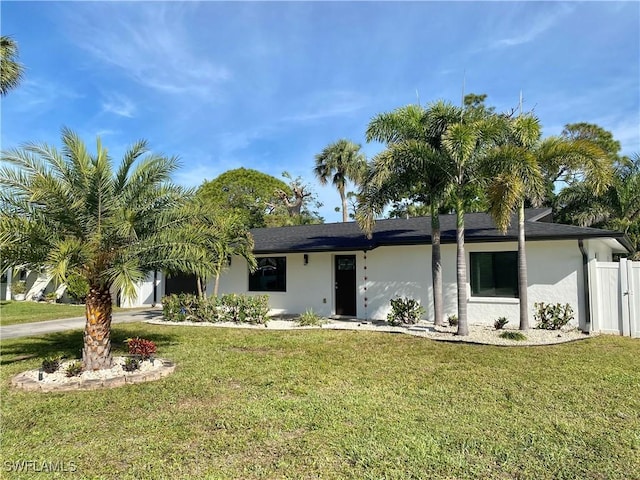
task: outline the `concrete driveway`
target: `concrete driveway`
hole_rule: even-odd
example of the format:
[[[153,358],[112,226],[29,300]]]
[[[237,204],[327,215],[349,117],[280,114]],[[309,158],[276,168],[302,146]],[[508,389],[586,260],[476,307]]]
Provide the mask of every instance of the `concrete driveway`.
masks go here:
[[[61,331],[77,329],[83,329],[86,321],[85,317],[71,318],[30,323],[5,326],[0,326],[0,339],[4,339],[35,336]],[[113,314],[112,319],[112,323],[126,323],[139,322],[152,319],[156,319],[162,316],[162,310],[159,308],[144,310],[138,310],[130,312],[121,312]]]

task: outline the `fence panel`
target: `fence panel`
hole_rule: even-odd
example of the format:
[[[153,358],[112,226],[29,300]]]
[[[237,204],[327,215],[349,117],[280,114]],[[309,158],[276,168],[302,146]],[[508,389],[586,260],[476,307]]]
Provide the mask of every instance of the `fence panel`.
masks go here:
[[[633,262],[623,259],[619,262],[593,262],[589,269],[592,283],[591,288],[592,331],[636,337],[640,337],[640,262]]]

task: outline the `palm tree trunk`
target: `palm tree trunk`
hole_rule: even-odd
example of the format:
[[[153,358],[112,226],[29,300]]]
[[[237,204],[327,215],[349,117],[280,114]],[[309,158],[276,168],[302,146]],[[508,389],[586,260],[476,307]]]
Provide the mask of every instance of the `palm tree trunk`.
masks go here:
[[[111,368],[112,364],[111,345],[110,336],[111,330],[112,308],[112,301],[109,289],[104,287],[91,287],[89,293],[86,298],[86,322],[84,334],[84,344],[82,353],[82,357],[85,370],[95,370]]]
[[[347,200],[346,196],[344,192],[344,188],[340,189],[338,189],[339,191],[340,196],[342,205],[342,214],[343,222],[347,222],[348,220],[348,209]]]
[[[464,208],[462,196],[458,195],[456,202],[456,222],[457,244],[457,258],[456,262],[457,272],[457,296],[458,318],[458,324],[457,335],[464,336],[469,335],[467,317],[467,288],[465,252],[464,241]]]
[[[213,293],[214,297],[216,297],[218,296],[219,284],[220,274],[218,273],[216,273],[215,277]]]
[[[520,321],[519,330],[529,330],[528,305],[528,281],[526,257],[525,244],[525,214],[524,201],[519,205],[518,220],[518,282],[520,309]]]
[[[442,273],[441,250],[441,234],[438,210],[436,205],[432,203],[431,209],[432,243],[432,276],[433,292],[434,314],[434,324],[440,327],[443,323],[443,294]]]
[[[198,298],[203,298],[202,281],[200,276],[198,276],[196,277],[197,283],[197,290]]]

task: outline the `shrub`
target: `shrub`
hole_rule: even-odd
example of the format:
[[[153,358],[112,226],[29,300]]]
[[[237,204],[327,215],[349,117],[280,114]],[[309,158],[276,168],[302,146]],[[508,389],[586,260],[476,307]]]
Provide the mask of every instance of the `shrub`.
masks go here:
[[[139,356],[142,360],[146,360],[150,358],[157,351],[157,347],[155,343],[149,340],[137,337],[135,338],[131,338],[126,340],[128,347],[130,355],[135,355]]]
[[[52,303],[55,303],[57,300],[57,295],[55,291],[54,291],[47,293],[44,297],[45,301]]]
[[[266,324],[268,320],[269,306],[268,301],[269,297],[266,295],[256,295],[254,296],[241,296],[244,297],[243,303],[244,317],[242,321],[254,324]],[[224,305],[224,296],[222,302]]]
[[[503,331],[499,336],[499,337],[511,340],[520,341],[526,340],[527,338],[523,333],[516,331]]]
[[[504,327],[508,322],[507,318],[505,317],[499,317],[494,323],[494,327],[496,330],[500,330],[504,328]]]
[[[307,309],[298,319],[298,326],[319,326],[325,323],[324,318],[317,314],[311,309]]]
[[[402,297],[390,300],[391,306],[391,310],[387,316],[388,323],[395,326],[403,324],[405,325],[418,323],[417,322],[425,311],[418,301],[414,299]]]
[[[59,369],[60,365],[60,358],[56,357],[46,357],[42,362],[41,369],[46,373],[51,374],[55,372]]]
[[[67,366],[67,367],[65,371],[66,376],[68,377],[72,377],[80,375],[83,369],[83,367],[82,362],[78,361],[76,361]]]
[[[243,322],[258,324],[265,324],[268,320],[269,304],[267,295],[257,295],[253,296],[232,294],[209,298],[199,298],[191,294],[181,294],[165,296],[162,301],[164,318],[169,321],[175,321],[180,322],[184,321],[205,322],[229,321],[238,323]]]
[[[132,372],[139,369],[140,367],[140,360],[137,358],[126,358],[123,365],[122,366],[123,370],[127,372]]]
[[[455,314],[450,314],[452,315],[448,315],[447,320],[450,326],[457,326],[458,324],[458,316]]]
[[[574,313],[572,307],[568,303],[563,305],[559,303],[555,304],[546,304],[542,302],[534,304],[535,311],[534,314],[534,319],[538,322],[536,328],[550,330],[558,330],[574,319]]]
[[[72,274],[67,278],[66,283],[67,287],[66,291],[72,298],[75,302],[82,303],[84,302],[89,292],[89,284],[87,280],[83,277],[77,274]]]
[[[11,289],[11,293],[14,294],[19,295],[26,294],[27,291],[26,282],[21,280],[22,281],[17,281],[12,283]]]

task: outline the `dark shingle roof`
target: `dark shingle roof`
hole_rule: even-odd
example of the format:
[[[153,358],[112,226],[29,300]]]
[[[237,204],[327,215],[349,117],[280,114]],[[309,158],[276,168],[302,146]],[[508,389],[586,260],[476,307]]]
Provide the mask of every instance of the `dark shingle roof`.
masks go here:
[[[430,217],[415,217],[405,219],[386,219],[377,221],[371,239],[365,236],[356,222],[337,223],[254,229],[250,230],[255,240],[255,254],[305,252],[370,250],[380,246],[431,244],[431,224]],[[550,209],[527,209],[526,214],[526,237],[529,241],[544,240],[603,238],[615,238],[628,249],[623,233],[547,222],[550,217]],[[505,235],[497,230],[491,216],[485,213],[471,213],[465,215],[465,243],[513,241],[517,240],[517,220],[513,218],[511,226]],[[441,243],[456,243],[456,222],[455,215],[440,215]]]

